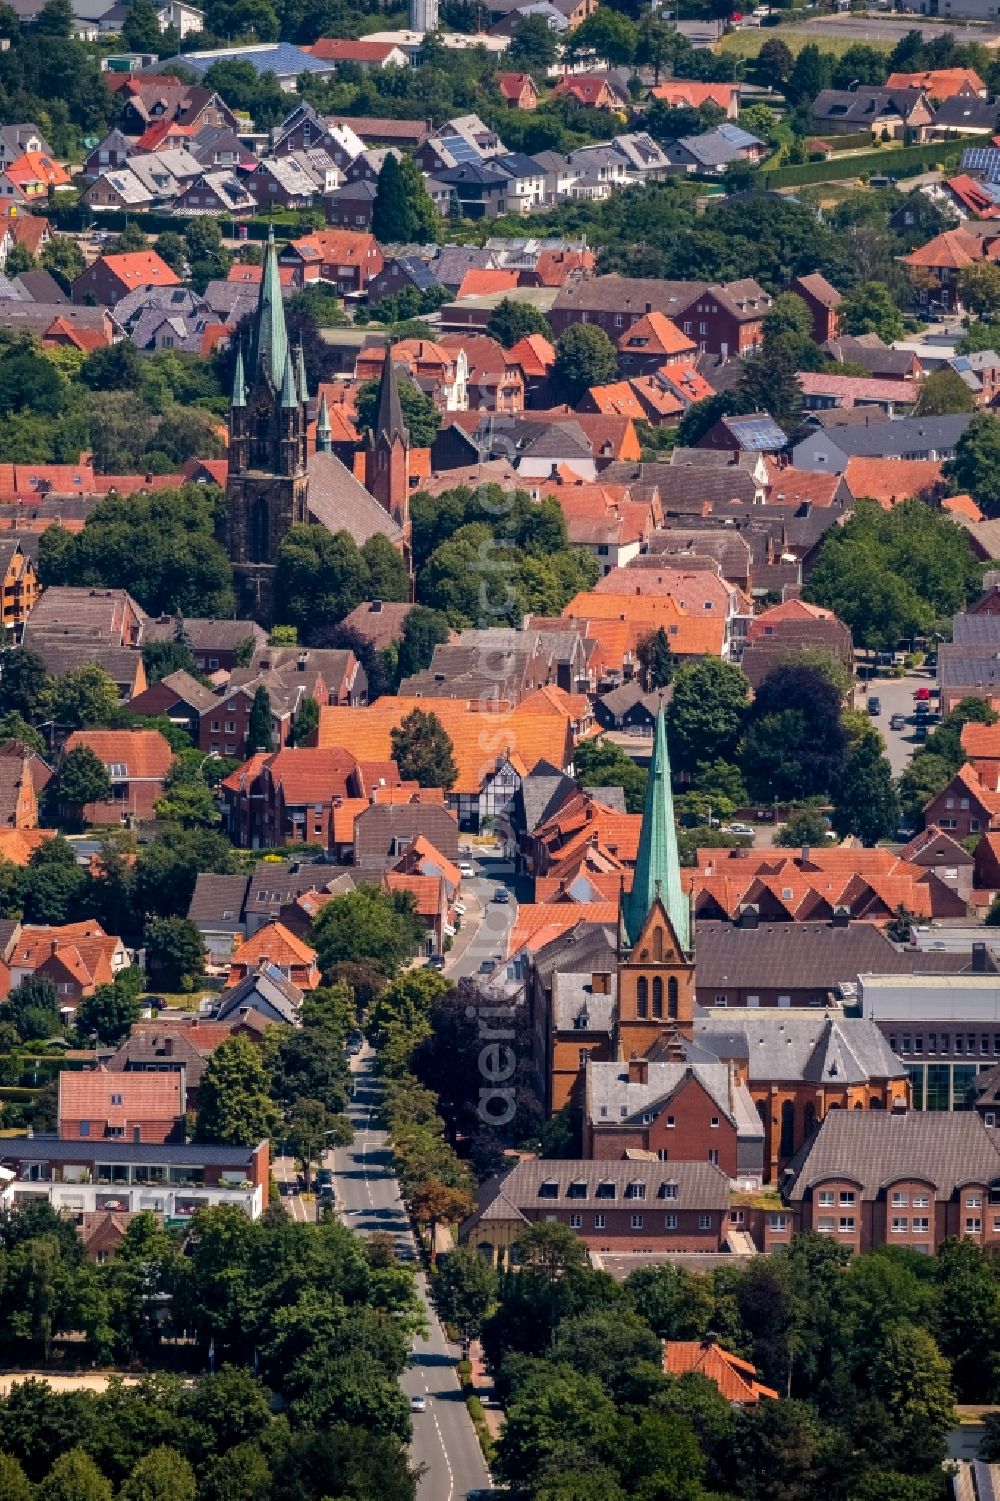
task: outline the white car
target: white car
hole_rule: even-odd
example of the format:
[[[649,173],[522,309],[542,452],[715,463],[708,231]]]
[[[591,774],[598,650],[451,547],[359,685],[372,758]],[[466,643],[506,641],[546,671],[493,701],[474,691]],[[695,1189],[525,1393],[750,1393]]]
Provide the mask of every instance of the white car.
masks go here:
[[[426,1411],[427,1407],[426,1397],[422,1394],[417,1394],[410,1397],[410,1411],[416,1413],[422,1413]]]
[[[467,878],[474,878],[476,873],[474,867],[471,862],[466,861],[459,864],[460,876]]]
[[[464,916],[467,910],[465,904],[459,901],[454,903],[454,912],[460,916]]]
[[[755,830],[751,827],[745,824],[731,824],[724,829],[724,832],[738,836],[755,837]]]

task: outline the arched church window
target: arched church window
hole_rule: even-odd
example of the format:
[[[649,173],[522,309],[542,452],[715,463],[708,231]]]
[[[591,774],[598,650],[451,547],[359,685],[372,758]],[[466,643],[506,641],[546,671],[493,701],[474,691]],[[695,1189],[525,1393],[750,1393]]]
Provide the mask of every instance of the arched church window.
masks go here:
[[[648,1014],[648,982],[645,976],[640,976],[637,981],[636,992],[636,1010],[638,1018],[646,1018]]]
[[[662,1019],[663,1015],[663,987],[662,978],[658,976],[654,977],[652,993],[653,998],[652,1009],[653,1018]]]
[[[668,1016],[672,1019],[677,1019],[679,1012],[679,997],[678,982],[675,976],[670,976],[668,980]]]

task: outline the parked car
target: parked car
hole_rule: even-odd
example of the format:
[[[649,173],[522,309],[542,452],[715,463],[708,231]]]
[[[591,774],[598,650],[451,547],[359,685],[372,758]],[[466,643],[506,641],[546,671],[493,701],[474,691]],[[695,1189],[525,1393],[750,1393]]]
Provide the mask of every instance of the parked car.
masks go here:
[[[895,731],[902,730],[906,723],[906,715],[900,712],[896,712],[891,715],[889,723],[891,729]]]
[[[459,867],[460,875],[465,878],[473,878],[475,875],[475,869],[471,862],[465,861],[460,863]]]
[[[919,720],[926,720],[930,714],[930,703],[926,700],[919,700],[915,705],[915,714]]]
[[[497,887],[493,894],[492,901],[497,904],[504,905],[510,903],[510,894],[506,887]]]
[[[347,1035],[346,1050],[350,1056],[355,1056],[360,1053],[363,1045],[363,1034],[358,1031],[352,1031]]]
[[[914,693],[914,699],[919,701],[924,700],[929,700],[931,696],[931,689],[927,686],[921,686],[916,689]]]
[[[437,970],[443,969],[445,962],[444,956],[440,954],[434,954],[428,958],[426,967]]]
[[[928,728],[927,724],[923,722],[919,722],[916,726],[914,734],[914,740],[918,742],[923,742],[927,740],[928,736]]]
[[[723,832],[738,836],[747,837],[755,837],[755,831],[751,826],[741,823],[734,823],[724,827]]]
[[[492,973],[498,958],[486,958],[480,963],[478,972],[482,975],[488,975]]]
[[[872,717],[878,717],[881,713],[881,703],[878,696],[870,696],[867,701],[867,712]]]

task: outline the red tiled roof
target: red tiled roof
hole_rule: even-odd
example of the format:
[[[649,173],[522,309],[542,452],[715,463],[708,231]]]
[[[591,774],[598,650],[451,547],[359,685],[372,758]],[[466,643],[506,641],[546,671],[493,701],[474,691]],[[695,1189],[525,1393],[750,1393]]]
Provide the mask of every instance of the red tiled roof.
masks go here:
[[[678,1376],[694,1372],[704,1375],[715,1384],[723,1397],[731,1403],[755,1405],[763,1398],[779,1400],[778,1392],[763,1385],[757,1378],[756,1367],[732,1354],[713,1341],[663,1341],[663,1369],[668,1374]]]
[[[508,352],[509,357],[521,366],[522,370],[526,376],[543,377],[549,373],[554,365],[557,353],[551,342],[540,334],[524,335]]]
[[[935,69],[914,72],[892,72],[884,85],[888,89],[912,89],[921,91],[939,100],[948,99],[968,87],[976,93],[985,93],[986,85],[977,72],[971,68],[959,67],[955,68]]]
[[[159,779],[165,777],[173,761],[173,752],[165,737],[157,730],[132,730],[122,731],[83,730],[72,732],[65,744],[66,753],[80,747],[89,748],[106,765],[123,764],[128,778]]]
[[[413,897],[415,910],[419,916],[433,918],[440,914],[443,907],[442,878],[438,876],[429,876],[390,871],[384,877],[385,890],[407,892]]]
[[[136,1071],[110,1072],[101,1069],[90,1071],[62,1071],[59,1075],[59,1122],[92,1119],[118,1124],[124,1121],[146,1119],[162,1121],[182,1115],[181,1074],[175,1071],[153,1072]]]
[[[642,317],[619,337],[617,347],[621,353],[633,352],[645,356],[692,354],[697,351],[697,343],[680,329],[669,317],[658,311],[652,311]]]
[[[473,267],[466,272],[457,294],[458,299],[475,296],[480,296],[513,289],[519,285],[519,272],[515,270],[480,268]]]
[[[930,496],[941,482],[943,465],[939,462],[928,460],[902,460],[894,458],[860,458],[853,456],[848,459],[843,478],[855,499],[866,497],[877,501],[887,509],[908,498]]]

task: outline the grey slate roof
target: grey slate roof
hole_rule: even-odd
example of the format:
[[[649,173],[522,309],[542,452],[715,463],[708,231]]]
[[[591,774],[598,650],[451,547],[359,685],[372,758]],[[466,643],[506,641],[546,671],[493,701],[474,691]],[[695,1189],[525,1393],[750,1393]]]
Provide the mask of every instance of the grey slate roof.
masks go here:
[[[229,1146],[214,1144],[136,1143],[123,1140],[88,1139],[83,1141],[61,1140],[54,1136],[36,1135],[32,1137],[0,1138],[0,1166],[10,1161],[64,1161],[77,1162],[82,1157],[99,1162],[140,1164],[155,1163],[182,1166],[217,1166],[223,1168],[249,1167],[254,1146]]]
[[[248,877],[241,875],[228,875],[200,872],[197,876],[195,886],[186,916],[195,924],[216,925],[235,930],[240,927],[242,913],[250,882]]]
[[[826,438],[847,456],[868,457],[903,457],[914,452],[950,450],[954,448],[971,420],[970,414],[954,414],[937,417],[915,418],[840,425],[826,431]],[[800,443],[793,452],[793,462],[798,451]]]
[[[720,1027],[717,1017],[695,1021],[695,1038],[722,1058],[747,1056],[750,1082],[764,1081],[860,1084],[872,1079],[882,1080],[905,1077],[905,1067],[892,1052],[876,1024],[865,1019],[833,1017],[817,1008],[815,1016],[791,1016],[771,1008],[742,1016],[731,1029]],[[735,1043],[736,1053],[729,1053]]]
[[[677,1194],[671,1194],[671,1208],[707,1210],[729,1210],[729,1181],[719,1168],[708,1163],[678,1162],[559,1160],[522,1160],[505,1177],[491,1179],[480,1189],[477,1220],[510,1219],[523,1209],[544,1209],[546,1203],[594,1205],[629,1203],[624,1194],[630,1183],[639,1182],[645,1185],[644,1202],[651,1207],[665,1198],[664,1185],[676,1186]],[[614,1198],[598,1199],[597,1190],[601,1184],[614,1184]],[[552,1200],[540,1196],[541,1184],[556,1184],[557,1192]],[[571,1184],[582,1185],[584,1192],[571,1198],[568,1192]]]
[[[611,1035],[615,1017],[615,995],[593,994],[592,973],[586,970],[580,973],[560,970],[553,974],[551,1023],[556,1030],[566,1031],[601,1032]]]
[[[889,1184],[904,1177],[929,1181],[934,1187],[936,1201],[948,1200],[962,1183],[991,1183],[1000,1177],[1000,1157],[995,1132],[988,1131],[974,1112],[910,1112],[905,1114],[837,1110],[828,1112],[815,1136],[803,1147],[790,1164],[785,1195],[792,1203],[802,1201],[813,1185],[832,1177],[857,1181],[863,1200],[874,1200]]]
[[[531,962],[536,974],[543,982],[558,971],[589,967],[591,973],[606,970],[615,971],[617,962],[617,933],[615,924],[597,924],[581,920],[578,924],[536,951]]]
[[[872,923],[854,923],[840,928],[828,923],[779,923],[744,929],[725,923],[703,922],[698,925],[696,944],[696,977],[698,987],[721,991],[738,986],[745,990],[829,990],[841,983],[855,981],[860,973],[911,973],[931,970],[956,972],[965,966],[964,956],[961,963],[937,963],[953,960],[960,956],[924,953],[895,947]]]
[[[217,1020],[224,1020],[246,1008],[259,1011],[269,1009],[277,1013],[283,1021],[290,1025],[297,1024],[304,994],[272,964],[267,964],[241,981],[234,987],[223,992],[217,1014]]]
[[[727,1064],[717,1061],[700,1063],[668,1061],[648,1063],[647,1083],[630,1082],[627,1067],[617,1062],[592,1062],[587,1067],[587,1096],[590,1122],[594,1125],[616,1125],[641,1124],[644,1114],[660,1114],[680,1086],[690,1077],[697,1079],[725,1117],[736,1126],[738,1135],[759,1139],[763,1137],[762,1124],[745,1085],[734,1088],[730,1097],[730,1076]]]
[[[526,831],[530,833],[554,814],[566,799],[575,789],[576,783],[562,771],[543,761],[539,763],[522,779],[520,791],[524,812]]]
[[[309,488],[308,507],[312,518],[332,533],[347,530],[359,546],[376,534],[384,535],[394,544],[402,540],[402,531],[389,514],[333,453],[313,452],[308,459]]]

